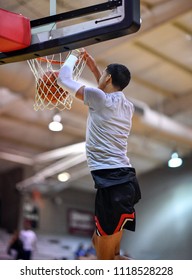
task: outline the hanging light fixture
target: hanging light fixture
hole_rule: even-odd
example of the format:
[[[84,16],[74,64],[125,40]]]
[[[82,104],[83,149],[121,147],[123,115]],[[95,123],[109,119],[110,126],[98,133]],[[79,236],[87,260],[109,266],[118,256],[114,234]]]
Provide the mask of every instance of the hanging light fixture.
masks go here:
[[[57,114],[53,116],[53,121],[49,123],[49,126],[48,126],[51,131],[61,131],[63,128],[63,126],[61,122],[61,116],[58,114]]]
[[[64,172],[57,175],[59,176],[57,177],[60,182],[67,182],[71,177],[71,176],[68,172]]]
[[[168,166],[171,168],[175,168],[181,166],[183,162],[183,160],[181,159],[176,151],[174,151],[171,156],[171,157],[168,162]]]

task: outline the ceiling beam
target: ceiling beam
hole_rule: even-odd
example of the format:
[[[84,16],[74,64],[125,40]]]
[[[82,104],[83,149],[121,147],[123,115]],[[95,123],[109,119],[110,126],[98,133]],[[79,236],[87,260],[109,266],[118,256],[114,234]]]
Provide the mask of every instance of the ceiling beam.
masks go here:
[[[18,153],[20,150],[22,151],[27,149],[34,153],[37,153],[45,151],[49,148],[47,147],[46,147],[44,143],[40,144],[37,144],[33,142],[28,143],[30,142],[25,141],[24,137],[18,138],[17,139],[13,136],[14,137],[8,136],[2,136],[1,134],[0,139],[0,145],[2,141],[3,142],[7,144],[15,149],[17,149]]]
[[[145,87],[168,98],[173,99],[176,97],[176,93],[175,92],[171,92],[167,90],[165,90],[159,86],[146,80],[145,80],[134,74],[132,77],[132,80],[137,83],[143,86],[144,87]]]
[[[26,130],[26,132],[29,128],[29,126],[31,130],[33,129],[37,130],[37,134],[38,136],[38,131],[41,130],[41,132],[50,133],[54,133],[50,131],[49,132],[48,125],[49,122],[45,123],[45,120],[44,123],[40,120],[34,121],[29,120],[25,119],[22,119],[18,117],[13,117],[8,115],[8,113],[1,116],[1,122],[3,125],[3,122],[8,122],[13,125],[19,129],[19,125],[23,130]],[[67,138],[72,137],[78,138],[83,138],[85,133],[85,121],[81,126],[79,123],[79,125],[75,127],[73,126],[69,123],[69,124],[63,120],[62,122],[64,126],[64,130],[61,132],[60,133],[61,136],[64,135],[66,136],[67,134]],[[19,134],[18,137],[20,137]]]
[[[101,43],[99,45],[88,47],[88,51],[89,49],[90,53],[93,53],[96,60],[100,60],[99,59],[103,60],[103,55],[104,51],[107,55],[107,50],[111,50],[112,47],[113,49],[113,53],[118,52],[118,49],[121,44],[125,45],[128,42],[134,41],[136,39],[141,35],[159,26],[164,23],[169,22],[178,16],[189,11],[192,7],[192,1],[186,0],[172,0],[168,1],[165,1],[162,3],[158,5],[154,5],[149,8],[144,9],[144,11],[141,15],[142,21],[141,27],[139,31],[131,35],[129,35]]]
[[[34,163],[43,163],[56,160],[67,156],[75,154],[84,153],[85,151],[85,142],[81,142],[79,143],[78,143],[63,147],[46,152],[39,154],[35,156],[34,155],[33,161],[34,159]]]
[[[178,22],[174,21],[172,22],[173,26],[174,26],[178,29],[185,33],[187,35],[191,35],[191,28],[188,27]]]
[[[192,8],[192,1],[186,0],[169,0],[152,7],[146,11],[147,12],[142,15],[142,20],[143,20],[141,28],[139,32],[140,33],[142,33],[154,28],[166,22],[168,22],[172,20],[178,16],[187,12]]]
[[[164,113],[165,114],[169,116],[173,116],[178,114],[182,112],[187,112],[189,109],[191,112],[192,104],[192,93],[190,92],[188,92],[188,93],[177,96],[173,99],[171,101],[165,100],[167,101],[162,104],[162,108]]]
[[[165,62],[171,64],[172,64],[173,67],[178,68],[182,70],[191,75],[192,73],[191,69],[190,69],[182,64],[175,60],[170,58],[170,56],[164,54],[145,44],[138,41],[135,41],[134,44],[135,45],[143,50],[147,52],[151,55],[153,55],[158,58],[159,58]]]
[[[68,169],[77,165],[85,161],[86,161],[86,154],[84,153],[80,153],[74,156],[70,156],[48,166],[38,172],[32,176],[18,183],[17,186],[19,189],[23,189],[29,187],[29,186],[34,184],[43,182],[45,179],[59,173],[59,172],[63,172]]]
[[[178,143],[182,143],[186,145],[191,148],[192,148],[192,128],[183,125],[175,121],[170,118],[156,112],[150,109],[147,109],[141,119],[141,123],[145,124],[156,131],[158,133],[162,133],[162,135],[164,135],[168,137],[168,139],[172,137],[175,141],[178,141]]]
[[[31,166],[33,165],[33,160],[31,158],[22,156],[20,155],[9,153],[4,152],[0,151],[0,159],[17,163]]]

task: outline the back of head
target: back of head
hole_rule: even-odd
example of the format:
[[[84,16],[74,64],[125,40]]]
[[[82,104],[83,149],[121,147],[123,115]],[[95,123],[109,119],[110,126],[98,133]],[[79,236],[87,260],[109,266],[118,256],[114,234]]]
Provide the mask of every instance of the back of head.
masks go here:
[[[123,90],[129,83],[131,79],[131,75],[130,72],[127,67],[121,64],[113,63],[115,64],[109,64],[106,69],[107,73],[111,75],[112,81],[113,86],[114,86],[120,90]]]

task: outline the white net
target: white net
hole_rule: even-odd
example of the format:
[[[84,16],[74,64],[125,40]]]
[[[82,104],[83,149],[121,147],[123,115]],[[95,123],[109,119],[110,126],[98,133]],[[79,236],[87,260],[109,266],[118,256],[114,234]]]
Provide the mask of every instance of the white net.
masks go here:
[[[57,83],[57,79],[60,69],[64,62],[71,52],[69,52],[67,56],[64,53],[56,54],[49,56],[32,59],[27,61],[31,70],[34,75],[36,84],[36,88],[34,106],[35,111],[47,109],[51,110],[56,108],[61,111],[65,109],[71,109],[73,99],[72,95],[68,92],[62,89]],[[86,63],[83,54],[78,56],[78,60],[74,68],[73,73],[73,79],[78,80],[83,70]]]

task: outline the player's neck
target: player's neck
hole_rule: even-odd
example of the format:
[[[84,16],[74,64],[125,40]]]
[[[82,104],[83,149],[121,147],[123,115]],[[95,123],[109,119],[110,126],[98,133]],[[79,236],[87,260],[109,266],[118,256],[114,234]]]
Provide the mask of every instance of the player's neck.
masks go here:
[[[106,85],[106,86],[104,90],[104,92],[109,94],[114,92],[118,92],[119,90],[119,89],[115,87],[111,84],[110,84]]]

